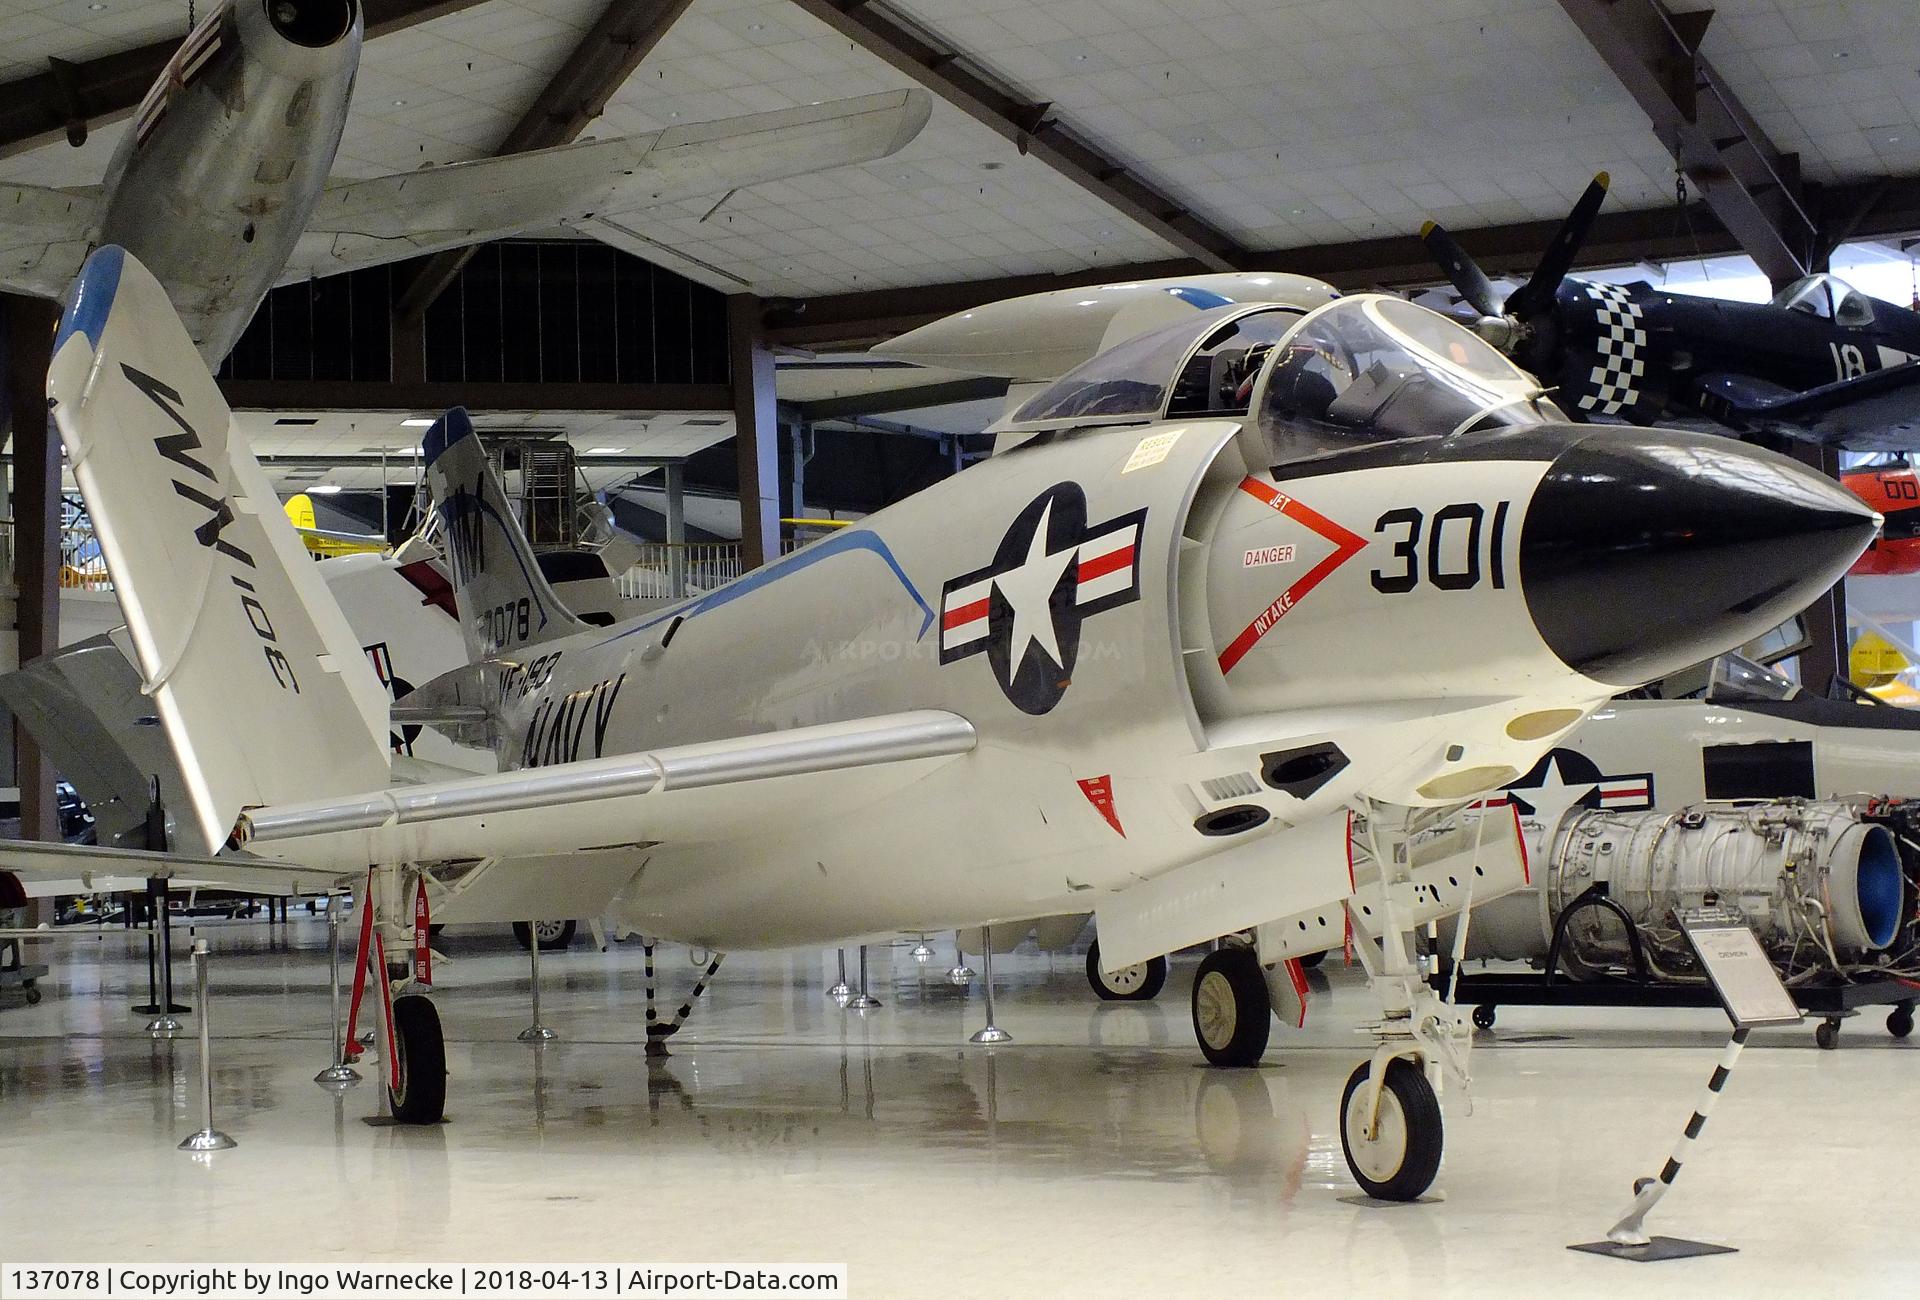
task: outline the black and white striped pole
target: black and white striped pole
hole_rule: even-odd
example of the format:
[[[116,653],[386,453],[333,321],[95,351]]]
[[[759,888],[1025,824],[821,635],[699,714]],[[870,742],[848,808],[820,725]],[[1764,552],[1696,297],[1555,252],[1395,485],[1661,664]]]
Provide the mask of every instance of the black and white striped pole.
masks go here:
[[[1638,1262],[1732,1253],[1732,1247],[1647,1234],[1646,1215],[1666,1196],[1692,1152],[1755,1026],[1798,1024],[1803,1015],[1740,912],[1711,902],[1674,916],[1735,1028],[1701,1098],[1673,1151],[1657,1177],[1636,1181],[1634,1201],[1604,1240],[1574,1245],[1570,1249]]]
[[[1710,1078],[1707,1088],[1664,1167],[1656,1178],[1641,1180],[1634,1201],[1625,1215],[1607,1234],[1608,1241],[1618,1247],[1649,1248],[1654,1240],[1645,1232],[1644,1219],[1673,1184],[1701,1133],[1742,1052],[1750,1032],[1748,1027],[1742,1026],[1735,1030]],[[1708,1247],[1716,1253],[1727,1248]]]

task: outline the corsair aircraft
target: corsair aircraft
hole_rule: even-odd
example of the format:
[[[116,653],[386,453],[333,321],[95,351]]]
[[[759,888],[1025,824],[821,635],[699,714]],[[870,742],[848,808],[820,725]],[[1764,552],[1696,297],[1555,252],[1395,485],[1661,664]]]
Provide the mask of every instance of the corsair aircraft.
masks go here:
[[[1227,935],[1201,968],[1194,1001],[1208,1058],[1239,1065],[1265,1040],[1270,991],[1326,928],[1348,924],[1386,1005],[1375,1054],[1348,1082],[1341,1125],[1352,1171],[1375,1194],[1411,1198],[1432,1182],[1442,1148],[1434,1079],[1464,1077],[1468,1031],[1420,980],[1411,945],[1415,927],[1525,882],[1514,814],[1495,809],[1465,839],[1423,836],[1432,819],[1516,778],[1607,697],[1759,635],[1829,585],[1870,541],[1879,519],[1852,495],[1785,459],[1712,436],[1570,425],[1527,376],[1465,328],[1397,298],[1313,291],[1297,304],[1216,307],[1096,357],[1012,413],[1024,443],[726,586],[630,621],[599,628],[572,619],[543,580],[463,411],[448,414],[424,445],[470,663],[392,705],[305,555],[162,288],[131,254],[109,247],[91,255],[69,298],[49,378],[52,407],[119,593],[136,661],[182,770],[190,818],[218,854],[148,859],[149,870],[362,881],[372,905],[363,943],[392,1104],[403,1122],[438,1119],[446,1087],[438,1013],[407,976],[416,904],[479,874],[509,871],[546,899],[603,890],[638,931],[726,952],[1093,909],[1110,968]],[[389,723],[401,717],[492,744],[502,771],[398,786],[389,767]],[[73,867],[69,846],[20,844],[0,849],[0,864]]]
[[[930,98],[920,90],[889,92],[715,122],[364,179],[329,180],[360,61],[363,19],[361,0],[230,0],[214,7],[186,38],[133,117],[101,185],[57,190],[0,182],[0,288],[49,298],[62,295],[90,249],[112,243],[135,253],[162,282],[205,359],[224,359],[270,287],[557,225],[603,233],[634,210],[886,156],[912,140],[930,115]]]
[[[1607,192],[1608,177],[1602,172],[1577,202],[1528,282],[1501,301],[1488,277],[1443,227],[1428,222],[1421,237],[1456,289],[1479,316],[1476,330],[1553,386],[1557,399],[1577,418],[1649,424],[1655,421],[1798,439],[1859,451],[1913,449],[1920,441],[1920,313],[1861,293],[1831,274],[1812,274],[1785,287],[1767,304],[1740,303],[1671,292],[1643,282],[1615,286],[1567,274]]]

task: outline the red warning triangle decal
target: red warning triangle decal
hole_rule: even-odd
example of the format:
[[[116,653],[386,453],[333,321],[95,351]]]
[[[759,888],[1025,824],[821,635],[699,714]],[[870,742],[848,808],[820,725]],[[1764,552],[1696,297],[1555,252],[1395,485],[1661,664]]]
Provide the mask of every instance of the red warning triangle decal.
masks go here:
[[[1093,806],[1103,817],[1114,831],[1125,837],[1125,832],[1118,817],[1113,798],[1111,774],[1076,781],[1079,788]]]

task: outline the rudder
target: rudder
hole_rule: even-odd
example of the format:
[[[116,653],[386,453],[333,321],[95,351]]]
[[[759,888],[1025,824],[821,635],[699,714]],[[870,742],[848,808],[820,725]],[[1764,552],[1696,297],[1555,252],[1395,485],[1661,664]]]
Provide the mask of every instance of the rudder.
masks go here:
[[[469,658],[476,661],[591,630],[567,610],[543,576],[531,548],[464,408],[454,408],[438,419],[422,442],[428,483],[439,528],[439,543],[447,560]]]
[[[246,442],[233,431],[230,411],[159,282],[125,250],[110,245],[92,254],[69,293],[48,376],[50,404],[109,568],[143,681],[181,768],[193,816],[176,819],[201,842],[177,847],[203,853],[219,848],[246,807],[379,789],[388,784],[387,699],[361,647],[320,579]]]

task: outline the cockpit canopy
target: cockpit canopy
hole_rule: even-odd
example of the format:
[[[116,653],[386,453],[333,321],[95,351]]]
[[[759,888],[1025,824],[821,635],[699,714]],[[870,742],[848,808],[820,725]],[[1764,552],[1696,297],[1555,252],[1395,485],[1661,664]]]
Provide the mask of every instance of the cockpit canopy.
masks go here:
[[[1282,307],[1229,305],[1121,343],[1078,367],[1027,401],[1003,427],[1035,429],[1253,415],[1276,455],[1290,458],[1380,439],[1443,435],[1487,421],[1500,424],[1564,418],[1541,398],[1536,382],[1471,331],[1437,313],[1388,295],[1344,297],[1308,313]]]
[[[1772,298],[1772,305],[1801,313],[1845,327],[1856,327],[1871,324],[1875,317],[1873,300],[1831,274],[1820,273],[1803,277],[1784,288]]]

